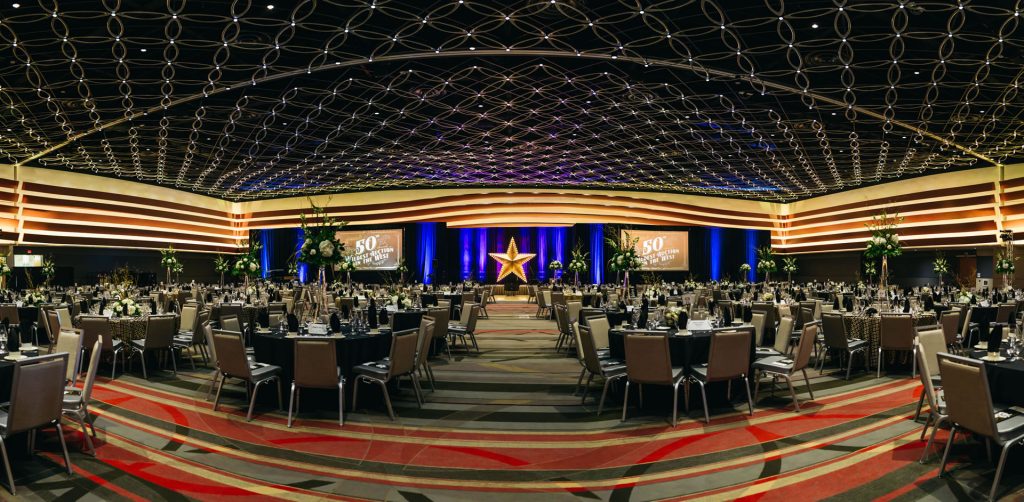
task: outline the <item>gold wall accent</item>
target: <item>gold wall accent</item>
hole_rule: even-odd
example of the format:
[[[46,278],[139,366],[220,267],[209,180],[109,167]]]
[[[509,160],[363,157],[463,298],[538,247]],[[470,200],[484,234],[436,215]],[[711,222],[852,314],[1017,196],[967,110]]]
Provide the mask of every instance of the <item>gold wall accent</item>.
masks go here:
[[[560,226],[581,223],[626,223],[656,225],[686,225],[749,228],[770,231],[773,246],[781,253],[810,253],[860,250],[867,235],[865,224],[882,209],[897,210],[906,218],[900,227],[901,239],[908,248],[996,246],[999,228],[1009,228],[1024,236],[1024,164],[936,174],[871,186],[784,204],[671,193],[568,189],[508,189],[478,188],[399,190],[312,196],[312,201],[351,225],[392,224],[428,221],[443,222],[452,227],[507,226]],[[237,203],[160,186],[87,174],[0,164],[0,244],[62,245],[161,249],[171,245],[184,250],[206,252],[232,252],[247,239],[249,230],[297,227],[300,215],[310,209],[307,197],[297,197]]]

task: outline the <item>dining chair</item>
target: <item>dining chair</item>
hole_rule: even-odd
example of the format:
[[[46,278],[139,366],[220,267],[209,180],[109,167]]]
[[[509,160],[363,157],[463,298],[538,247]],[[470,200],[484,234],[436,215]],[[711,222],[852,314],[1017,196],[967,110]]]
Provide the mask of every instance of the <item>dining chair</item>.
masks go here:
[[[792,317],[783,317],[780,321],[776,334],[773,347],[757,347],[755,357],[759,358],[785,355],[791,352],[792,346],[790,342],[794,322]]]
[[[938,364],[938,354],[947,352],[944,335],[941,328],[935,328],[919,331],[915,340],[918,354],[923,353],[926,361],[929,365],[932,385],[941,387],[941,373]],[[914,417],[916,421],[920,416],[925,397],[923,391],[918,402]],[[916,367],[920,368],[919,363]]]
[[[731,399],[731,380],[739,379],[743,381],[747,396],[749,415],[753,415],[753,404],[747,374],[750,368],[750,349],[753,337],[752,329],[747,329],[732,329],[724,331],[717,331],[712,334],[708,359],[708,363],[692,366],[690,375],[686,378],[684,389],[686,411],[689,412],[689,388],[691,383],[696,383],[700,387],[705,419],[705,423],[710,423],[706,391],[706,385],[715,382],[726,382],[727,392]]]
[[[462,317],[465,322],[453,325],[449,324],[447,334],[451,342],[450,345],[454,345],[456,339],[460,339],[467,352],[469,351],[469,346],[467,342],[467,338],[473,344],[473,348],[479,353],[480,352],[477,341],[475,337],[475,331],[480,309],[479,304],[471,303],[464,303],[464,314]]]
[[[58,317],[59,328],[62,330],[69,331],[74,330],[74,327],[71,313],[69,307],[65,305],[66,306],[61,306],[54,309]]]
[[[559,334],[556,343],[556,350],[560,350],[564,348],[567,350],[574,345],[575,341],[572,334],[569,329],[569,324],[567,307],[563,305],[555,305],[553,308],[556,325]]]
[[[173,372],[176,376],[176,362],[173,356],[173,339],[175,332],[176,316],[171,314],[149,316],[147,320],[145,338],[132,340],[129,345],[131,351],[128,356],[129,365],[134,357],[138,355],[142,366],[144,378],[148,379],[146,360],[147,353],[156,354],[166,351],[170,353]]]
[[[450,347],[447,338],[447,332],[450,319],[450,311],[446,308],[435,308],[429,308],[425,316],[429,316],[434,321],[434,329],[433,338],[444,341],[444,348],[448,356],[449,362],[452,358]]]
[[[643,384],[666,385],[672,386],[673,401],[672,410],[672,426],[677,426],[678,406],[678,393],[680,384],[685,380],[685,367],[672,367],[667,335],[626,334],[624,342],[626,371],[627,374],[621,421],[626,421],[630,383],[638,384],[640,406],[643,407],[643,395],[642,388]]]
[[[766,315],[763,313],[757,312],[751,314],[751,324],[755,330],[756,346],[760,347],[764,346],[765,338],[765,324]]]
[[[884,350],[899,351],[912,351],[912,378],[916,377],[916,354],[917,346],[914,342],[915,332],[913,317],[909,314],[886,314],[882,313],[880,321],[880,336],[876,374],[876,378],[880,377],[880,373],[883,362],[883,354]]]
[[[47,310],[40,310],[40,314],[46,319],[47,333],[49,344],[49,352],[52,353],[58,338],[59,338],[61,331],[59,320],[59,315],[52,309]]]
[[[436,391],[434,376],[429,361],[429,354],[434,336],[435,328],[434,319],[428,316],[422,316],[417,333],[416,370],[419,378],[426,376],[432,392]]]
[[[994,323],[1015,324],[1014,314],[1017,309],[1016,303],[1002,303],[997,306],[997,311]]]
[[[413,329],[402,332],[393,333],[392,343],[389,358],[369,364],[359,365],[355,367],[356,376],[353,385],[353,409],[357,409],[359,384],[361,382],[379,385],[383,392],[388,413],[391,420],[395,420],[395,415],[388,389],[388,383],[393,379],[397,381],[403,376],[409,377],[412,382],[413,389],[418,405],[422,406],[422,399],[418,380],[415,375],[417,330]]]
[[[610,324],[607,316],[603,315],[599,315],[594,317],[590,317],[586,319],[586,324],[590,327],[596,350],[600,355],[605,356],[609,353],[610,341],[609,342],[610,330]]]
[[[971,322],[971,318],[973,314],[974,307],[965,306],[962,310],[964,312],[961,322],[960,342],[962,346],[960,350],[969,349],[975,345],[974,336],[976,334],[980,334],[978,323]]]
[[[933,429],[919,461],[922,465],[926,461],[937,431],[942,426],[949,426],[943,390],[941,388],[941,379],[938,375],[940,368],[938,364],[938,353],[929,354],[927,348],[918,351],[917,356],[919,377],[922,383],[922,399],[926,400],[929,408],[921,433],[920,440],[924,439],[930,425]],[[934,341],[927,340],[935,337],[931,333],[919,333],[919,342],[923,334],[926,345],[933,345]],[[916,417],[920,415],[920,406]],[[936,375],[931,374],[934,370]],[[940,342],[945,340],[939,339]]]
[[[939,358],[939,368],[943,378],[943,391],[949,423],[952,424],[937,477],[944,477],[948,458],[958,432],[966,431],[995,443],[1001,450],[989,496],[990,501],[995,499],[1007,456],[1011,449],[1024,441],[1024,415],[1014,415],[1004,420],[997,420],[993,404],[984,361],[940,353]]]
[[[6,413],[0,413],[0,454],[2,454],[11,494],[16,496],[16,490],[6,443],[12,436],[44,427],[55,426],[63,452],[65,466],[68,476],[72,475],[72,467],[61,424],[65,376],[67,372],[68,353],[55,353],[41,356],[27,358],[16,362],[14,368],[10,400],[6,405]],[[33,441],[30,433],[29,446],[31,452]]]
[[[17,337],[19,344],[24,344],[23,335],[21,328],[21,321],[17,305],[13,303],[2,303],[0,306],[0,321],[6,320],[9,328]],[[34,345],[38,346],[38,338],[36,333],[33,329],[32,333],[34,337],[33,341]]]
[[[536,318],[546,318],[550,317],[551,311],[551,291],[547,289],[537,291],[537,304],[538,306],[536,314]]]
[[[112,363],[111,376],[112,381],[116,376],[116,369],[117,359],[119,355],[123,356],[126,345],[120,340],[114,338],[111,326],[111,320],[105,316],[97,315],[90,315],[80,317],[80,323],[83,336],[83,343],[95,340],[101,340],[101,354],[110,354]]]
[[[89,413],[88,408],[91,398],[92,391],[98,371],[103,342],[102,338],[95,340],[91,348],[89,364],[82,388],[66,388],[63,398],[62,409],[62,414],[77,422],[81,427],[85,442],[90,453],[95,456],[96,451],[92,440],[96,435],[93,417]],[[91,437],[86,425],[91,428]]]
[[[200,327],[209,320],[210,314],[210,310],[202,310],[196,314],[187,331],[181,330],[174,335],[172,345],[173,350],[176,354],[181,355],[190,350],[200,354],[204,359],[204,361],[208,361],[205,348],[206,344],[205,336]],[[194,371],[196,368],[194,358],[190,356],[188,359]]]
[[[583,386],[583,393],[581,404],[585,403],[589,388],[595,376],[602,378],[604,382],[597,413],[598,417],[602,412],[610,384],[616,380],[626,377],[626,366],[622,361],[614,360],[600,357],[589,326],[579,326],[575,322],[574,325],[578,331],[578,350],[584,369],[589,375],[586,382]]]
[[[195,304],[188,304],[182,307],[180,315],[180,323],[178,327],[178,333],[185,332],[191,334],[194,330],[198,312],[198,306]]]
[[[344,421],[345,379],[337,362],[336,341],[332,339],[307,339],[297,338],[294,344],[294,375],[290,390],[288,412],[287,427],[291,428],[293,421],[293,411],[297,415],[300,408],[300,388],[338,389],[339,425],[343,425]]]
[[[800,408],[792,380],[797,372],[802,373],[810,399],[814,399],[813,392],[806,371],[817,335],[820,327],[820,322],[817,321],[805,324],[800,336],[795,353],[792,358],[781,356],[775,356],[759,359],[753,365],[755,376],[755,384],[754,399],[757,399],[761,377],[768,376],[772,377],[771,390],[773,394],[778,377],[786,380],[796,412],[799,413]]]
[[[241,333],[223,330],[213,330],[214,352],[220,377],[217,381],[217,388],[212,411],[217,411],[221,394],[225,381],[229,378],[241,380],[246,384],[246,390],[249,395],[249,402],[246,420],[251,421],[254,407],[260,387],[271,382],[276,382],[277,386],[279,409],[283,408],[283,401],[280,374],[282,369],[278,366],[262,363],[254,363],[249,361],[246,355],[245,346]]]
[[[568,322],[572,322],[579,321],[583,306],[582,302],[578,301],[574,301],[570,302],[567,302],[566,305],[568,317]]]
[[[958,337],[959,334],[958,327],[960,323],[960,314],[958,310],[951,310],[942,313],[940,320],[940,324],[944,335],[944,339],[948,350],[952,353],[957,354],[961,353],[963,349],[961,342]]]
[[[82,339],[80,334],[72,331],[64,331],[59,334],[54,350],[50,353],[65,353],[69,354],[66,379],[69,386],[75,386],[79,373],[82,348]],[[52,312],[50,314],[55,316],[56,314]]]
[[[209,352],[209,361],[213,363],[214,368],[210,376],[210,384],[205,400],[209,401],[220,377],[220,373],[217,369],[217,362],[216,348],[214,344],[213,331],[211,322],[207,321],[200,328],[203,333],[204,339]]]
[[[864,359],[864,367],[868,371],[868,350],[870,346],[867,340],[851,339],[846,333],[844,317],[841,313],[823,313],[821,322],[824,339],[824,348],[819,355],[819,373],[823,372],[824,363],[827,357],[834,352],[840,352],[840,370],[845,357],[846,363],[846,380],[849,380],[852,366],[853,355],[860,354]]]

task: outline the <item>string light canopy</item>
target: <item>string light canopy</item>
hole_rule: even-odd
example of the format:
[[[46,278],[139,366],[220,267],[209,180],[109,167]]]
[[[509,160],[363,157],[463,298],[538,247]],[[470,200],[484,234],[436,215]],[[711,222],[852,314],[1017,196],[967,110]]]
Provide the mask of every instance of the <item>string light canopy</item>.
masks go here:
[[[563,187],[660,191],[788,201],[892,179],[1022,160],[1022,127],[1020,2],[828,1],[785,2],[556,0],[503,1],[360,0],[191,2],[185,0],[81,2],[45,0],[0,6],[0,103],[0,161],[131,179],[236,200],[380,189],[462,187]]]

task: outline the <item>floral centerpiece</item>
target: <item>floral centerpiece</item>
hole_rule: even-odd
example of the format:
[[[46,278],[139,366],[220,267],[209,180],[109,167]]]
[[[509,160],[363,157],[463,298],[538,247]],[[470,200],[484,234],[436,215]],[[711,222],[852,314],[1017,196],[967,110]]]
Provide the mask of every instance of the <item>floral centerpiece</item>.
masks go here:
[[[180,276],[183,272],[183,265],[180,261],[175,263],[171,270],[175,277],[175,281],[180,283]]]
[[[783,263],[782,270],[787,273],[787,282],[792,282],[791,274],[798,270],[797,264],[796,257],[783,257]]]
[[[889,215],[885,210],[882,213],[873,217],[871,222],[866,224],[872,236],[867,241],[864,253],[866,257],[870,259],[881,258],[880,289],[880,295],[886,294],[888,277],[888,258],[902,255],[902,248],[897,232],[897,228],[902,219],[898,214]]]
[[[170,245],[167,249],[161,250],[161,266],[166,269],[166,280],[165,284],[169,286],[171,282],[171,275],[174,270],[180,263],[176,256],[176,250]]]
[[[949,264],[947,260],[943,255],[938,255],[933,263],[933,271],[937,274],[939,287],[941,288],[943,284],[943,279],[945,275],[949,273]]]
[[[55,274],[55,264],[52,258],[45,258],[42,263],[41,272],[45,279],[44,283],[48,284],[51,281]]]
[[[23,303],[26,305],[33,306],[42,304],[47,302],[49,298],[40,291],[32,290],[26,292],[22,298]]]
[[[412,308],[413,304],[412,299],[407,297],[404,293],[399,293],[399,294],[391,296],[391,303],[395,305],[399,309],[407,309]]]
[[[957,302],[960,303],[967,304],[971,302],[972,295],[969,291],[965,290],[960,290],[957,295]]]
[[[328,267],[338,270],[338,264],[344,260],[343,253],[345,249],[344,244],[337,239],[336,232],[345,226],[346,222],[340,222],[328,215],[325,209],[316,205],[309,199],[312,214],[308,217],[304,212],[300,217],[304,240],[298,252],[298,261],[305,263],[318,269],[317,282],[320,299],[316,302],[317,310],[313,313],[316,319],[322,314],[326,314],[326,271]]]
[[[550,260],[548,267],[549,269],[554,271],[561,270],[563,267],[561,261],[557,260],[552,260],[551,262]]]
[[[577,249],[572,252],[570,260],[567,266],[567,270],[574,273],[574,282],[576,286],[579,286],[579,273],[588,271],[588,261],[589,253],[581,250],[583,249]]]
[[[678,325],[680,318],[680,316],[683,310],[682,308],[677,306],[678,307],[671,307],[665,311],[664,316],[665,321],[670,327],[674,327]]]
[[[346,276],[346,284],[351,284],[351,272],[355,271],[357,268],[354,262],[351,257],[346,256],[342,258],[342,260],[338,262],[333,265],[333,270],[337,272],[344,272]]]
[[[773,293],[768,292],[764,293],[763,293],[761,297],[762,301],[766,301],[771,302],[775,301],[775,296]]]
[[[876,270],[873,262],[865,262],[864,267],[864,275],[868,277],[869,283],[873,277],[877,275],[877,271]],[[863,285],[860,286],[863,287]]]
[[[639,239],[631,237],[629,233],[624,231],[621,236],[615,236],[607,238],[606,240],[612,250],[612,255],[609,261],[609,268],[617,274],[620,272],[624,272],[623,289],[624,298],[629,296],[629,272],[642,269],[643,263],[638,255],[635,248]]]
[[[1010,283],[1009,275],[1015,272],[1014,260],[1007,252],[1003,252],[995,259],[995,272],[1003,275],[1003,283],[1005,287],[1009,287]]]
[[[230,261],[222,255],[218,255],[214,262],[214,268],[216,272],[220,274],[220,284],[222,288],[224,285],[224,274],[230,272],[232,269],[232,265]]]
[[[399,283],[404,285],[405,280],[405,276],[409,271],[409,269],[404,258],[400,260],[396,270],[399,274],[399,278],[400,282]]]
[[[770,246],[766,246],[757,250],[758,256],[757,271],[765,274],[765,283],[768,283],[770,279],[770,273],[777,271],[777,265],[774,258],[774,254]]]
[[[248,287],[249,280],[260,273],[260,266],[259,255],[262,245],[257,241],[250,239],[248,250],[239,256],[235,261],[232,267],[231,273],[235,276],[240,276],[244,278],[245,286]]]
[[[740,265],[739,270],[740,275],[744,282],[746,282],[748,276],[751,269],[751,267],[748,263],[744,263]]]
[[[124,298],[115,301],[111,304],[110,309],[113,315],[118,316],[124,316],[137,317],[142,315],[142,309],[139,304],[130,298]]]
[[[6,284],[7,278],[11,275],[12,271],[11,267],[8,265],[6,257],[0,257],[0,290],[6,289]]]

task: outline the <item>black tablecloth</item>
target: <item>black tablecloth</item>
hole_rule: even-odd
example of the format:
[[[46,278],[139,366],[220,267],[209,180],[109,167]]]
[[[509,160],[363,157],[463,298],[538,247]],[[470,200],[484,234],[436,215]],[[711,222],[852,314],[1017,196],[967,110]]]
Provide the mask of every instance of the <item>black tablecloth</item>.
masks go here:
[[[711,339],[711,334],[694,334],[687,336],[668,335],[671,363],[673,367],[684,367],[687,374],[691,372],[693,366],[708,363]],[[671,408],[671,386],[653,386],[661,389],[645,390],[645,409],[650,401],[657,402],[653,406],[660,408]],[[717,407],[728,405],[725,382],[715,382],[707,386],[708,406]],[[624,342],[624,332],[620,330],[610,330],[609,335],[610,356],[614,359],[625,361]],[[732,382],[732,393],[733,401],[742,402],[746,397],[742,382],[738,379]],[[698,386],[691,386],[691,408],[701,409],[700,392]],[[752,335],[750,350],[750,363],[754,363],[755,345],[756,341]],[[616,390],[621,400],[621,390]],[[657,396],[649,400],[648,395]],[[753,391],[753,383],[751,378],[751,391]],[[680,403],[684,400],[680,395]]]
[[[382,333],[375,336],[355,336],[350,334],[342,339],[336,339],[337,360],[343,374],[350,382],[354,375],[354,367],[365,362],[379,360],[389,355],[392,337],[390,333]],[[254,355],[257,362],[267,363],[281,367],[283,372],[283,383],[286,389],[290,386],[294,372],[294,343],[297,338],[289,338],[276,334],[259,334],[253,338]]]
[[[1024,406],[1024,359],[1015,361],[993,362],[985,362],[985,367],[990,388],[992,392],[992,402],[1000,404],[1018,406]],[[971,357],[978,358],[986,355],[986,351],[971,351]],[[1004,349],[1001,355],[1007,356]]]

